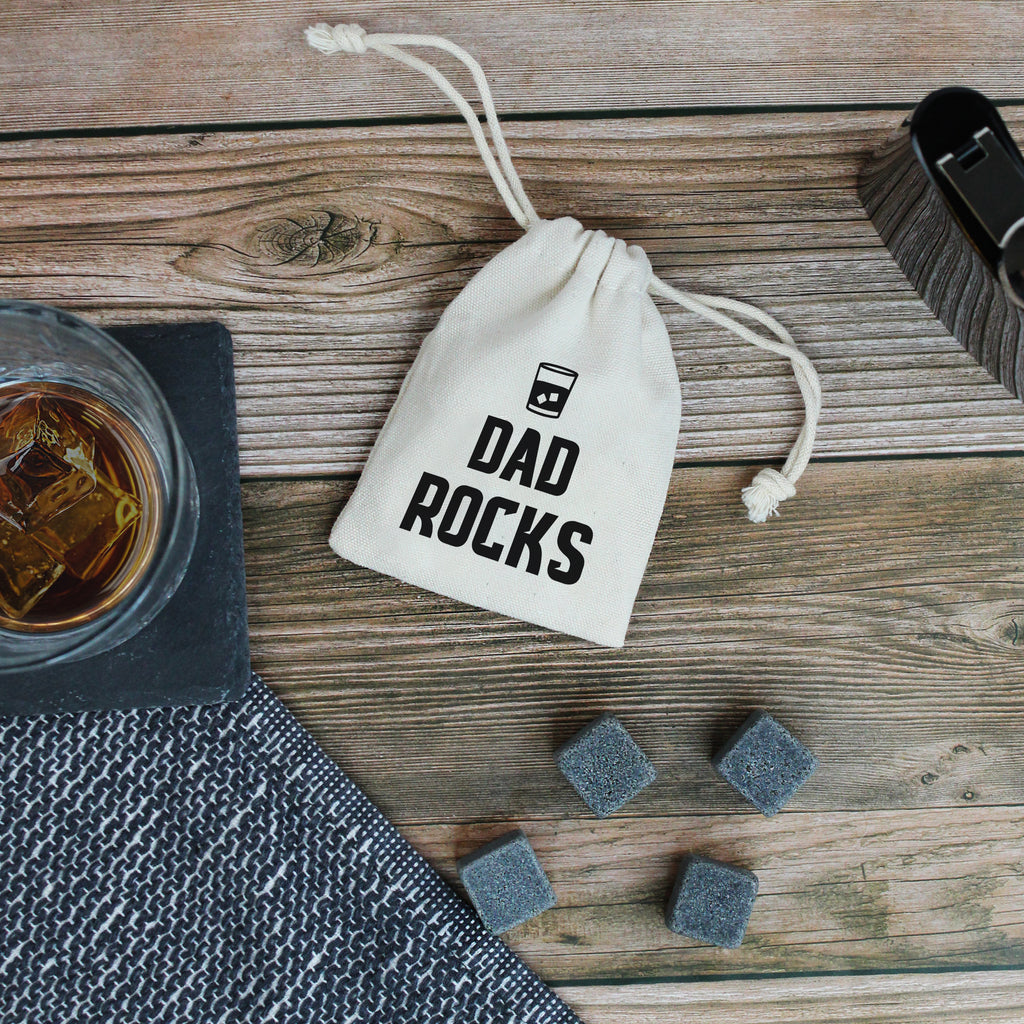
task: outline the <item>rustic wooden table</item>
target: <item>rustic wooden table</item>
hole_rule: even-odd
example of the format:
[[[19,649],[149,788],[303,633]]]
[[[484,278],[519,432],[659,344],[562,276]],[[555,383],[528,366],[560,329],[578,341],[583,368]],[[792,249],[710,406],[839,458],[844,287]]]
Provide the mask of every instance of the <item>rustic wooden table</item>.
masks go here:
[[[862,213],[853,183],[864,158],[932,87],[966,82],[1000,100],[1009,125],[1024,138],[1024,2],[892,0],[500,4],[492,1],[322,5],[185,0],[173,5],[7,0],[0,12],[0,231],[4,293],[69,307],[100,323],[220,319],[235,334],[253,663],[330,753],[449,879],[455,857],[514,824],[529,834],[558,892],[559,907],[508,935],[511,945],[590,1022],[747,1021],[1019,1021],[1024,1019],[1024,453],[1024,408],[968,358],[908,286]],[[324,18],[362,22],[369,30],[440,32],[466,45],[488,69],[519,169],[542,216],[568,214],[646,247],[658,273],[681,285],[762,303],[788,325],[821,371],[826,401],[816,459],[780,518],[763,527],[746,523],[735,494],[757,464],[782,456],[794,437],[801,404],[788,367],[675,308],[664,308],[682,376],[683,418],[672,488],[625,649],[613,652],[457,604],[338,561],[325,542],[423,335],[476,269],[518,235],[454,112],[424,79],[380,57],[324,59],[304,46],[302,28]],[[757,704],[773,710],[821,756],[820,770],[783,815],[765,821],[708,770],[709,751]],[[552,766],[552,748],[602,709],[620,714],[659,766],[659,782],[610,821],[591,819]],[[660,915],[679,855],[694,849],[755,868],[762,887],[744,946],[732,952],[700,946],[665,930]]]

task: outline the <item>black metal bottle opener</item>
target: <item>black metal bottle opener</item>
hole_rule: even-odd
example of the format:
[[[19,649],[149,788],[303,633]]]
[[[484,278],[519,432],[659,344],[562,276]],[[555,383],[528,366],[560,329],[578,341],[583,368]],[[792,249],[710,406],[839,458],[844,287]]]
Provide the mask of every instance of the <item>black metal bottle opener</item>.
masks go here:
[[[1018,397],[1024,399],[1024,159],[992,102],[974,90],[956,87],[937,90],[924,99],[894,137],[864,166],[859,185],[860,198],[870,218],[899,266],[939,319],[973,357]]]

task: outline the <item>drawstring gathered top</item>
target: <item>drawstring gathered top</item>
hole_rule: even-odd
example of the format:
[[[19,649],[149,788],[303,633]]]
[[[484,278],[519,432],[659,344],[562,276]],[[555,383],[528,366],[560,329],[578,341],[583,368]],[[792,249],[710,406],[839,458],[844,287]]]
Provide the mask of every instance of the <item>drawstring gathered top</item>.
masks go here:
[[[306,30],[307,43],[324,54],[348,53],[358,55],[374,50],[420,72],[432,81],[458,109],[469,128],[480,155],[509,213],[524,230],[541,219],[532,205],[513,164],[483,69],[467,51],[444,37],[412,34],[369,33],[356,24],[329,25],[321,23]],[[789,359],[803,399],[805,415],[799,434],[781,470],[763,467],[740,493],[751,521],[761,524],[777,512],[778,503],[794,496],[796,482],[808,465],[814,444],[822,400],[819,377],[807,356],[799,349],[788,330],[773,317],[753,305],[728,298],[682,291],[653,274],[647,288],[652,295],[668,299],[707,321],[725,329],[754,346]],[[477,88],[491,139],[490,144],[477,115],[468,101],[436,67],[409,52],[403,47],[428,47],[444,50],[466,66]],[[769,337],[734,319],[739,316],[760,325],[769,332]]]

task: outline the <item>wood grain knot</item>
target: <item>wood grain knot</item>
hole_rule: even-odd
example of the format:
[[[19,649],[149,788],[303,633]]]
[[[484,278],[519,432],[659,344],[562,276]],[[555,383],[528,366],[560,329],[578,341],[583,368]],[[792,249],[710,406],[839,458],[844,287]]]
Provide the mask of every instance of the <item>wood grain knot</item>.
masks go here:
[[[337,294],[336,274],[351,276],[353,286],[384,279],[381,271],[400,256],[405,234],[376,207],[356,208],[338,201],[341,197],[319,195],[307,204],[293,196],[248,206],[240,219],[235,211],[220,213],[204,220],[205,239],[189,247],[173,264],[176,270],[197,280],[231,287],[308,294]]]
[[[324,209],[297,215],[277,218],[260,224],[255,230],[254,247],[256,259],[262,257],[273,266],[293,265],[297,267],[310,268],[328,265],[337,270],[339,264],[354,264],[377,243],[381,235],[381,222],[357,215]]]

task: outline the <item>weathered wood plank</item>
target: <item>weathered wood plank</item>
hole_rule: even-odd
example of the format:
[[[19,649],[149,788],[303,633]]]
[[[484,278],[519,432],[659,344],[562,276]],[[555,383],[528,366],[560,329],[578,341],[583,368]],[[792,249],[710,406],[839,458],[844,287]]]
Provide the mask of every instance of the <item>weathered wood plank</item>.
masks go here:
[[[565,986],[557,991],[590,1024],[695,1024],[709,1020],[719,1024],[758,1024],[783,1020],[793,1024],[1016,1024],[1024,1017],[1024,971],[985,971],[862,976],[720,981],[682,984]]]
[[[1020,844],[1024,807],[929,809],[925,810],[803,813],[787,811],[768,821],[759,815],[705,815],[595,820],[574,810],[555,820],[411,827],[402,831],[455,886],[454,860],[511,827],[522,824],[557,894],[558,906],[507,934],[508,942],[545,979],[557,983],[585,979],[664,978],[860,970],[1024,965],[1024,868]],[[760,889],[743,944],[737,950],[721,950],[672,933],[664,925],[663,910],[681,855],[695,851],[743,865],[757,872]]]
[[[428,5],[406,2],[345,4],[334,16],[362,23],[368,31],[441,33],[473,51],[488,71],[501,109],[521,112],[693,106],[915,102],[932,89],[955,82],[974,85],[996,98],[1022,97],[1024,26],[1017,0],[838,0],[764,0],[752,16],[748,5],[727,0],[562,4],[552,0],[511,6],[491,0],[445,0]],[[243,5],[222,0],[189,0],[164,8],[126,6],[113,0],[76,0],[72,18],[61,0],[5,0],[0,16],[5,94],[0,129],[67,128],[447,113],[442,95],[419,75],[380,57],[325,59],[307,48],[301,33],[308,24],[330,16],[330,8],[271,0],[253,0]]]
[[[393,819],[405,821],[574,815],[579,807],[550,760],[555,746],[602,709],[620,713],[655,760],[662,777],[627,813],[640,814],[742,810],[745,806],[708,768],[709,753],[754,705],[771,707],[820,755],[823,765],[797,798],[802,810],[1023,803],[1024,645],[1024,463],[1020,458],[982,458],[813,465],[780,518],[760,527],[746,522],[737,496],[750,467],[677,469],[625,649],[607,650],[450,601],[343,562],[326,547],[329,527],[353,486],[346,480],[248,483],[243,495],[254,664],[324,746]]]
[[[281,476],[358,470],[421,340],[443,308],[485,260],[518,235],[462,129],[437,124],[420,128],[386,128],[16,142],[0,146],[0,284],[5,294],[40,299],[79,310],[102,323],[219,318],[236,337],[243,472]],[[882,112],[513,124],[511,144],[538,207],[547,216],[569,213],[646,246],[659,273],[694,289],[725,293],[762,303],[788,323],[822,372],[826,402],[819,443],[820,454],[1017,449],[1024,434],[1024,408],[972,361],[913,293],[861,210],[853,184],[861,162],[899,117]],[[664,308],[683,381],[684,410],[678,453],[686,461],[778,457],[791,444],[802,409],[788,366],[673,308]],[[1010,112],[1013,126],[1024,127],[1024,110]]]

